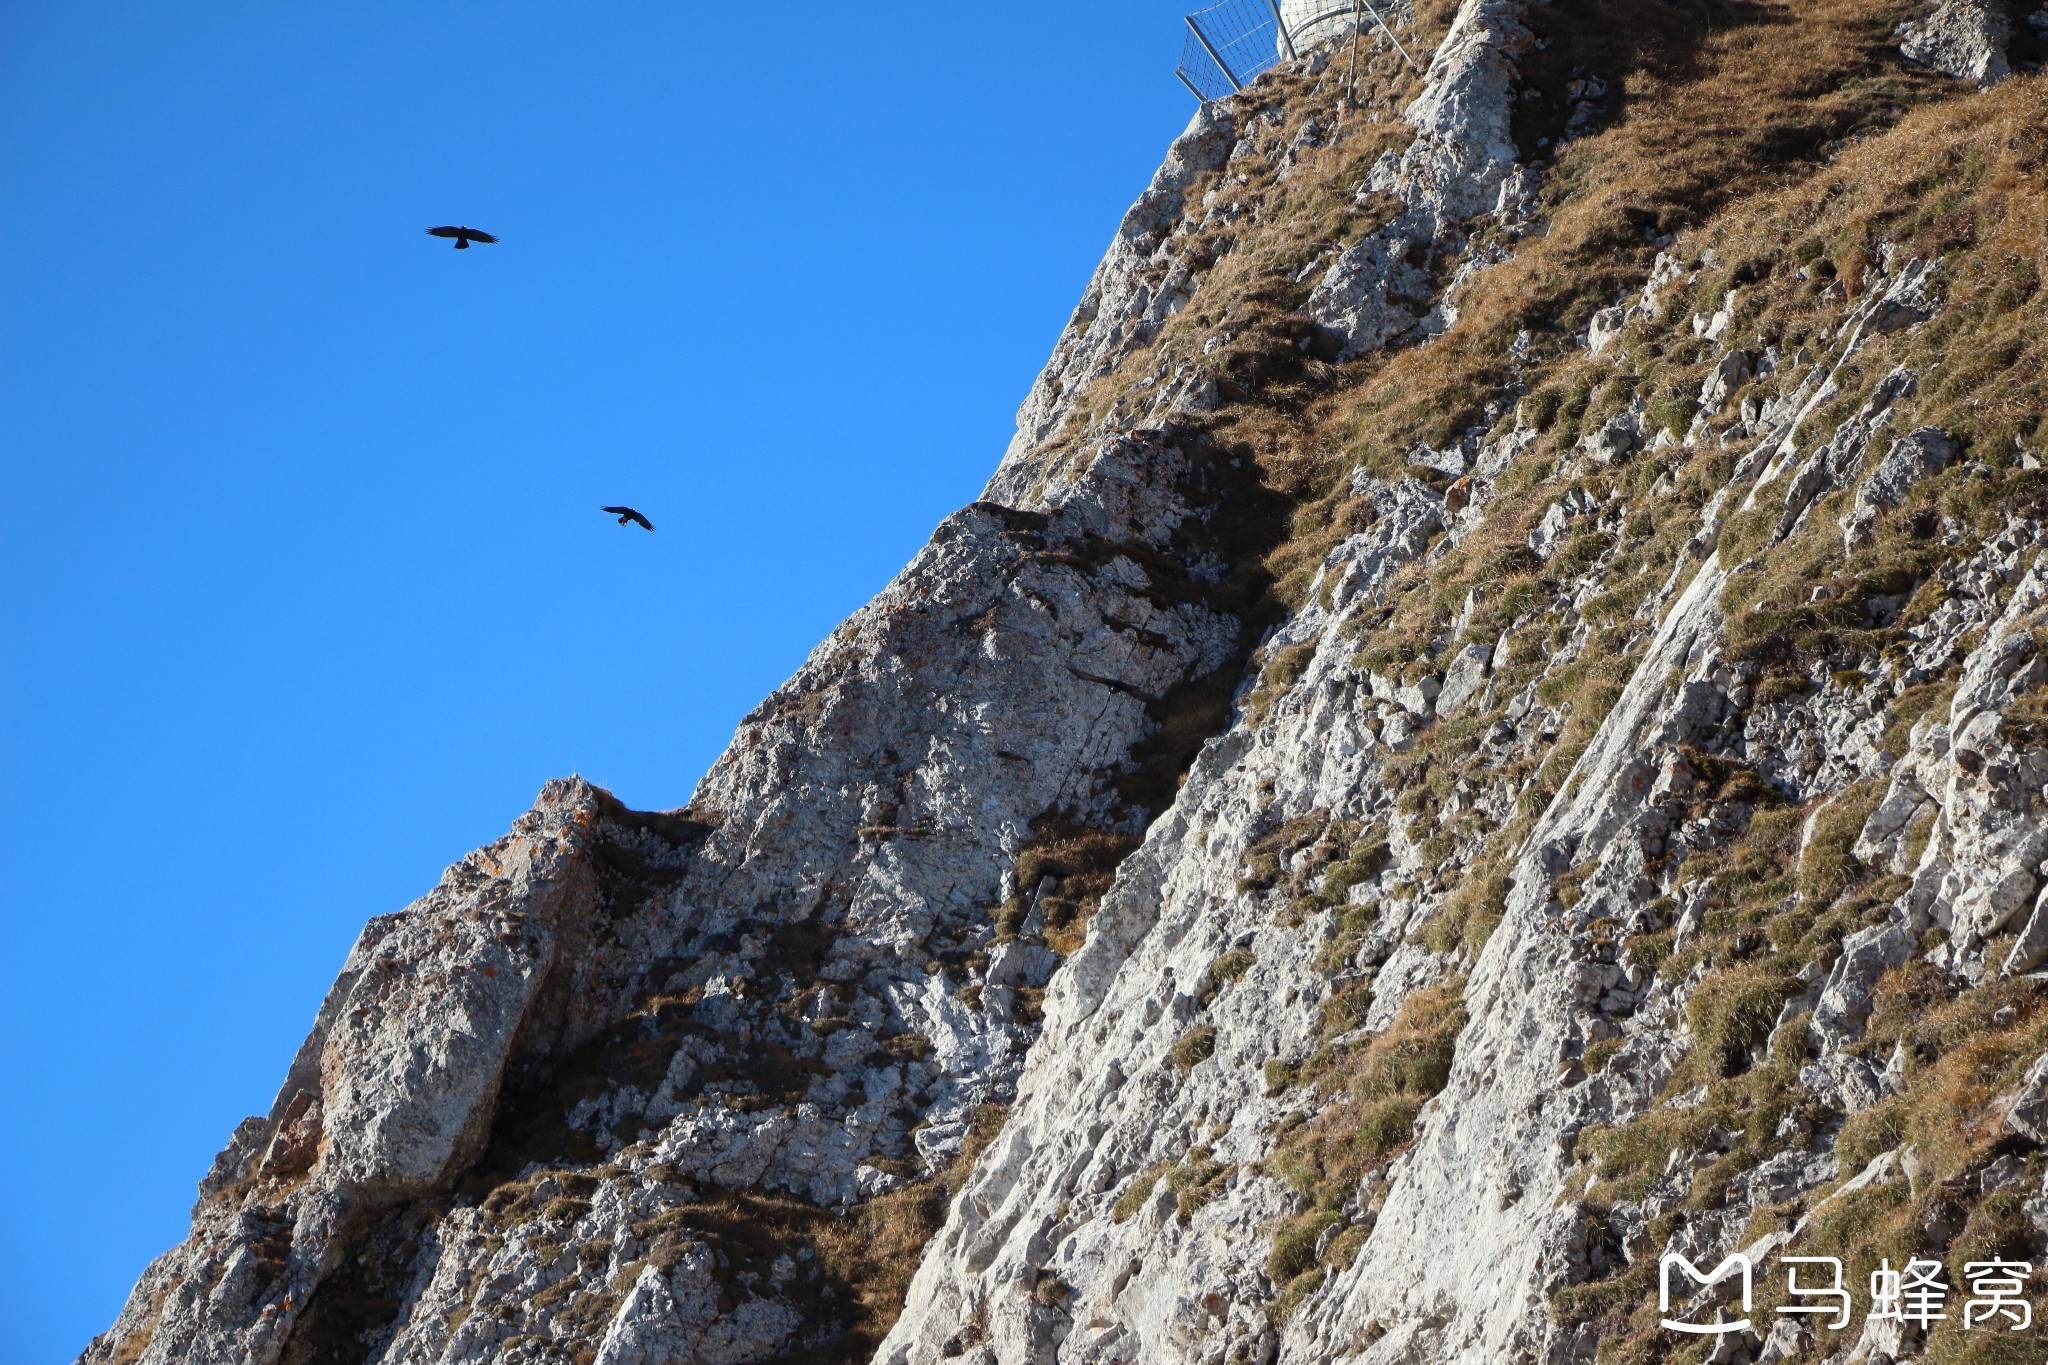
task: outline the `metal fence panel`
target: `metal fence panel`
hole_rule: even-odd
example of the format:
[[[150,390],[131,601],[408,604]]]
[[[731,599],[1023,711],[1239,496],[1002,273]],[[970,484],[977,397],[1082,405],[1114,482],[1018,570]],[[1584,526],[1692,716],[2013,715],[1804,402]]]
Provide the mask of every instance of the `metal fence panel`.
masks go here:
[[[1200,100],[1209,101],[1230,95],[1301,48],[1328,39],[1355,26],[1375,26],[1413,68],[1418,64],[1395,34],[1388,18],[1389,0],[1224,0],[1186,17],[1187,32],[1176,74]]]
[[[1273,0],[1223,0],[1219,3],[1187,16],[1188,32],[1176,73],[1201,100],[1224,98],[1276,65],[1282,55],[1282,37]]]

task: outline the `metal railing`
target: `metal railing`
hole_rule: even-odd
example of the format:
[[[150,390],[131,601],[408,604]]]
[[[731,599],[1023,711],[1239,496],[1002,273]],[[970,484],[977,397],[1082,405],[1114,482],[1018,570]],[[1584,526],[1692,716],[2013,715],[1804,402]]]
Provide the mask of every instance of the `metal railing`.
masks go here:
[[[1297,55],[1297,44],[1304,47],[1333,34],[1347,19],[1356,32],[1369,20],[1377,26],[1412,68],[1416,65],[1374,0],[1328,0],[1316,13],[1287,20],[1279,0],[1221,0],[1217,4],[1185,16],[1187,32],[1175,74],[1200,101],[1207,102],[1236,93],[1272,67]]]
[[[1228,97],[1277,64],[1290,50],[1287,27],[1281,23],[1277,0],[1225,0],[1185,17],[1187,33],[1176,75],[1203,102]]]

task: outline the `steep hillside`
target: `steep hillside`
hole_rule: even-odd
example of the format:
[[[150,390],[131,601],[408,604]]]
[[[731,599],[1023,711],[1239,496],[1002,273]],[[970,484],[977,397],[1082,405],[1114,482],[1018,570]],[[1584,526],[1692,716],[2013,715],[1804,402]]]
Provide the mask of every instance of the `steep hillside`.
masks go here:
[[[1784,1315],[1783,1256],[1840,1256],[1857,1287],[1878,1265],[2048,1256],[2048,889],[2048,699],[2047,432],[2048,87],[2037,70],[2048,25],[1989,0],[1423,0],[1396,20],[1423,73],[1375,33],[1342,33],[1197,117],[1119,230],[986,491],[750,718],[685,810],[643,815],[572,779],[415,905],[366,928],[269,1115],[242,1124],[202,1185],[189,1239],[153,1264],[86,1362],[1002,1362],[1447,1361],[2008,1358],[2029,1333]],[[1756,1332],[1702,1340],[1659,1327],[1657,1257],[1669,1248],[1706,1267],[1745,1247],[1758,1262]],[[1728,1285],[1672,1309],[1708,1319]]]

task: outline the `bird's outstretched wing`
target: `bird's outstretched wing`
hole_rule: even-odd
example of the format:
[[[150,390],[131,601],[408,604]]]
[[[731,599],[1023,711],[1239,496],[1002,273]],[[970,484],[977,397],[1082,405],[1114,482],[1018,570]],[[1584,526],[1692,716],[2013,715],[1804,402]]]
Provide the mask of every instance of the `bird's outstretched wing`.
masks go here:
[[[467,229],[465,234],[473,241],[486,244],[496,244],[499,240],[496,236],[479,230]]]
[[[633,508],[625,506],[608,506],[601,509],[605,512],[619,517],[621,524],[630,521],[639,525],[650,532],[654,530],[652,523],[642,514]]]
[[[439,226],[426,229],[427,234],[441,238],[449,238],[460,239],[465,233],[465,229],[454,226]]]

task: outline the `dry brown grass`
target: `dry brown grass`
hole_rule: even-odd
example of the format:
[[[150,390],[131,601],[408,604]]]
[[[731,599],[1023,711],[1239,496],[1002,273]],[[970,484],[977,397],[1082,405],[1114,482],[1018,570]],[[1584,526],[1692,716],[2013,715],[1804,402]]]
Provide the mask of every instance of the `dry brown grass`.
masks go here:
[[[1365,1173],[1381,1167],[1409,1143],[1414,1118],[1422,1103],[1442,1089],[1465,1017],[1462,978],[1417,991],[1404,1002],[1386,1029],[1363,1043],[1325,1049],[1298,1068],[1298,1079],[1332,1096],[1312,1121],[1292,1131],[1277,1147],[1269,1167],[1317,1208],[1335,1208],[1357,1189]]]
[[[1124,858],[1140,843],[1136,837],[1049,821],[1019,856],[1015,877],[1016,893],[998,914],[997,929],[1003,937],[1013,936],[1022,925],[1034,898],[1044,921],[1044,938],[1047,946],[1064,958],[1084,943],[1087,924]]]
[[[1941,103],[1914,113],[1886,137],[1870,139],[1844,152],[1829,172],[1769,197],[1744,214],[1730,216],[1708,239],[1733,263],[1729,272],[1775,273],[1780,285],[1757,324],[1761,330],[1797,335],[1821,309],[1814,297],[1829,280],[1839,280],[1851,296],[1861,291],[1863,269],[1887,241],[1944,264],[1939,283],[1947,301],[1942,314],[1898,349],[1896,359],[1938,370],[1914,401],[1921,419],[1951,427],[1987,455],[2009,450],[2013,436],[2031,440],[2048,408],[2042,367],[2048,352],[2039,274],[2044,232],[2048,232],[2048,124],[2048,90],[2041,77],[2022,77],[1978,97]],[[1816,277],[1805,291],[1789,287],[1783,277],[1802,264]]]
[[[153,1295],[143,1322],[134,1330],[113,1344],[106,1358],[106,1365],[136,1365],[153,1340],[172,1286],[167,1286]]]
[[[1639,392],[1673,413],[1709,356],[1698,346],[1630,348],[1595,365],[1563,343],[1595,310],[1641,282],[1655,254],[1651,234],[1686,233],[1684,249],[1712,245],[1725,263],[1667,305],[1674,317],[1741,283],[1762,300],[1742,322],[1799,345],[1840,305],[1822,292],[1836,279],[1852,294],[1882,240],[1944,256],[1950,307],[1939,322],[1881,356],[1940,355],[1948,369],[1923,389],[1921,415],[1953,425],[1981,453],[2037,437],[2043,408],[2044,95],[2038,77],[1915,112],[1953,87],[1902,71],[1885,41],[1906,0],[1585,0],[1531,11],[1546,48],[1521,59],[1527,81],[1545,96],[1518,109],[1524,147],[1562,127],[1561,88],[1575,68],[1591,69],[1614,87],[1605,124],[1562,149],[1545,179],[1546,233],[1523,241],[1466,296],[1459,325],[1436,342],[1338,366],[1302,316],[1301,267],[1380,224],[1388,207],[1351,196],[1367,165],[1407,136],[1395,120],[1417,81],[1391,56],[1367,64],[1361,109],[1283,185],[1263,165],[1241,186],[1214,175],[1190,193],[1244,206],[1246,216],[1199,229],[1189,247],[1208,268],[1195,302],[1117,372],[1090,386],[1060,444],[1077,455],[1092,429],[1134,420],[1149,401],[1137,386],[1159,369],[1198,364],[1218,375],[1227,406],[1187,429],[1185,442],[1213,462],[1246,459],[1273,505],[1230,551],[1246,620],[1299,601],[1331,544],[1363,527],[1344,477],[1358,464],[1391,474],[1409,448],[1507,422],[1519,385],[1545,437],[1501,484],[1490,527],[1447,559],[1402,576],[1375,631],[1411,645],[1444,628],[1468,584],[1486,579],[1493,593],[1470,633],[1483,640],[1544,600],[1549,575],[1510,553],[1560,487],[1540,486],[1578,432]],[[1588,1138],[1619,1191],[1634,1189],[1673,1144],[1697,1141],[1696,1123],[1727,1122],[1746,1135],[1698,1191],[1754,1160],[1786,1111],[1793,1057],[1758,1056],[1760,1023],[1784,993],[1782,971],[1761,959],[1768,944],[1794,963],[1820,955],[1871,908],[1856,901],[1857,869],[1835,864],[1798,885],[1784,856],[1787,811],[1719,859],[1727,889],[1701,939],[1667,965],[1680,973],[1705,960],[1716,975],[1697,997],[1698,1072],[1715,1090],[1701,1110]],[[1319,1268],[1301,1263],[1336,1205],[1407,1142],[1416,1108],[1442,1085],[1464,1016],[1455,981],[1413,997],[1382,1036],[1320,1054],[1285,1080],[1322,1088],[1334,1102],[1284,1140],[1273,1167],[1301,1188],[1312,1209],[1282,1231],[1295,1288]],[[864,1356],[894,1320],[922,1249],[1001,1114],[989,1112],[949,1172],[836,1217],[797,1201],[751,1197],[683,1207],[675,1230],[712,1240],[740,1265],[761,1268],[793,1246],[815,1248],[840,1306],[806,1305],[816,1323],[838,1321],[845,1334],[820,1360]],[[1910,1036],[1917,1060],[1913,1097],[1870,1118],[1855,1145],[1923,1135],[1944,1174],[1963,1170],[1994,1141],[1981,1101],[2019,1064],[2013,1042],[1971,1035],[1982,1011],[1950,1011],[1910,972],[1889,986],[1872,1029],[1873,1047]],[[1708,450],[1673,457],[1674,490],[1620,540],[1613,622],[1667,569],[1695,510],[1727,479],[1727,456]],[[1025,893],[1047,874],[1063,879],[1048,908],[1048,941],[1070,951],[1130,841],[1097,832],[1051,828],[1018,868]],[[1227,670],[1160,713],[1163,737],[1141,765],[1146,805],[1156,804],[1201,738],[1221,727],[1234,674]],[[1531,800],[1546,799],[1629,665],[1626,635],[1615,633],[1560,688],[1574,692],[1571,728]],[[1243,105],[1282,111],[1273,142],[1288,141],[1308,117],[1334,123],[1334,89],[1283,76],[1263,81]],[[552,1091],[546,1113],[511,1112],[500,1157],[596,1158],[557,1124]],[[1483,939],[1498,901],[1498,868],[1483,864],[1449,945]],[[1455,775],[1461,755],[1427,748],[1409,763],[1419,791]],[[611,1082],[653,1065],[625,1039],[593,1064]],[[1643,494],[1640,469],[1589,475],[1592,492]],[[1881,1208],[1841,1245],[1890,1236],[1907,1212]],[[1589,1288],[1571,1312],[1608,1313],[1620,1300],[1617,1282]],[[1454,0],[1424,0],[1417,26],[1432,38],[1447,25]],[[1971,506],[1943,503],[1953,515],[1986,516],[2019,494],[2010,487]],[[1180,1194],[1203,1197],[1222,1168],[1194,1165]],[[1511,683],[1536,674],[1542,636],[1525,643]],[[1535,359],[1514,363],[1507,348],[1523,332],[1535,340]],[[1358,1239],[1338,1238],[1328,1258],[1349,1257]],[[1200,346],[1221,330],[1232,340],[1212,355]],[[1274,696],[1292,664],[1276,659]]]
[[[1329,1095],[1316,1116],[1281,1135],[1266,1170],[1291,1184],[1308,1207],[1274,1225],[1268,1270],[1281,1295],[1273,1311],[1282,1318],[1321,1283],[1326,1272],[1346,1267],[1365,1241],[1362,1229],[1333,1238],[1318,1261],[1316,1247],[1326,1230],[1346,1221],[1342,1209],[1370,1172],[1381,1169],[1411,1143],[1413,1126],[1422,1103],[1440,1091],[1447,1079],[1458,1034],[1466,1022],[1462,978],[1419,990],[1408,998],[1386,1029],[1362,1044],[1322,1048],[1298,1069],[1300,1079]]]
[[[1524,243],[1470,295],[1460,324],[1436,345],[1397,353],[1373,382],[1351,387],[1337,405],[1353,451],[1398,453],[1419,442],[1439,446],[1471,425],[1490,425],[1482,405],[1513,376],[1506,347],[1523,330],[1540,339],[1561,337],[1646,275],[1655,250],[1647,235],[1693,229],[1725,206],[1809,169],[1839,141],[1882,129],[1943,86],[1902,72],[1884,40],[1908,5],[1857,0],[1693,4],[1598,0],[1532,11],[1531,26],[1549,46],[1522,59],[1531,83],[1546,92],[1546,102],[1524,104],[1518,131],[1530,144],[1560,117],[1561,88],[1575,68],[1591,69],[1617,88],[1605,127],[1566,146],[1545,178],[1546,237]]]

